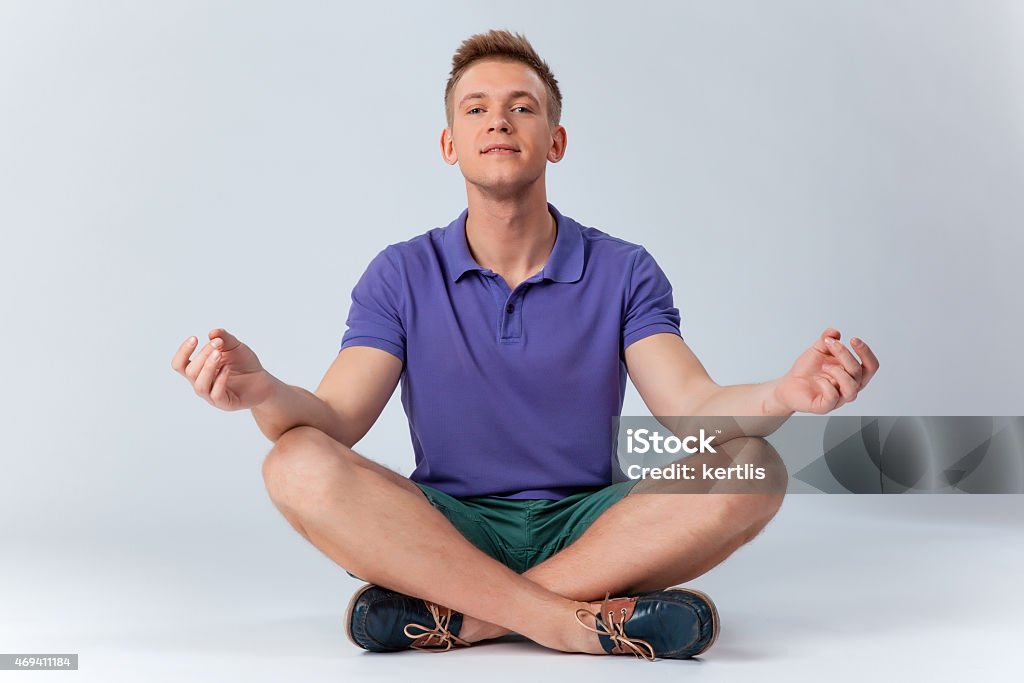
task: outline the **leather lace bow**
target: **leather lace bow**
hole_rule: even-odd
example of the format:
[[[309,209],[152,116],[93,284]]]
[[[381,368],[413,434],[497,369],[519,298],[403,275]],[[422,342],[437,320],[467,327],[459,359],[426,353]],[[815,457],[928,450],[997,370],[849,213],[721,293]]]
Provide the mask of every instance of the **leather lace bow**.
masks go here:
[[[450,650],[454,645],[469,646],[470,643],[449,632],[449,625],[452,615],[452,611],[447,609],[447,614],[443,615],[437,605],[428,601],[423,601],[435,622],[434,628],[414,623],[407,624],[403,630],[404,634],[415,641],[423,638],[421,645],[412,644],[411,648],[442,652]],[[419,629],[420,633],[412,633],[410,629]],[[437,642],[431,642],[434,638]]]
[[[620,620],[615,622],[615,612],[607,607],[609,595],[607,592],[598,613],[582,608],[576,610],[576,620],[585,628],[600,635],[607,636],[618,649],[624,652],[628,651],[633,653],[635,657],[641,657],[649,661],[653,661],[657,658],[654,649],[647,641],[627,636],[624,631],[627,612],[626,608],[620,608]],[[581,613],[587,615],[594,620],[596,628],[589,625],[581,617]],[[607,621],[603,618],[607,614]]]

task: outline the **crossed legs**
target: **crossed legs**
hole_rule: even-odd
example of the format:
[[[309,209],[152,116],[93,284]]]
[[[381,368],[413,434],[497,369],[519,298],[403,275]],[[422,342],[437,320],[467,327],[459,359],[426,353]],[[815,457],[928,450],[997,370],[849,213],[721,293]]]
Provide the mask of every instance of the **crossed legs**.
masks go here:
[[[781,504],[782,494],[630,494],[603,513],[575,543],[521,575],[482,552],[463,537],[410,480],[366,458],[314,428],[300,426],[280,436],[263,463],[263,475],[272,501],[295,529],[335,563],[373,583],[445,606],[466,615],[460,636],[471,642],[513,631],[555,650],[602,653],[597,637],[576,625],[574,611],[610,594],[659,589],[687,581],[709,570],[762,530]],[[755,440],[737,439],[721,445],[722,456],[737,462],[778,460],[772,448],[750,447]]]

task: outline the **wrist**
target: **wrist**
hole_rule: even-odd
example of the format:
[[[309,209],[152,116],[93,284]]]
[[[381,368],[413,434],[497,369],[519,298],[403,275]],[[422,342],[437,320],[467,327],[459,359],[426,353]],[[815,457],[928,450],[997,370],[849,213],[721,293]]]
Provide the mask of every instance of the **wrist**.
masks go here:
[[[794,411],[782,397],[781,392],[782,383],[784,378],[781,378],[765,383],[765,391],[764,398],[761,405],[762,415],[769,416],[786,416],[791,415]]]
[[[265,370],[263,370],[261,380],[262,387],[259,393],[263,398],[252,408],[266,408],[271,405],[280,402],[288,392],[290,388],[288,384],[280,380]]]

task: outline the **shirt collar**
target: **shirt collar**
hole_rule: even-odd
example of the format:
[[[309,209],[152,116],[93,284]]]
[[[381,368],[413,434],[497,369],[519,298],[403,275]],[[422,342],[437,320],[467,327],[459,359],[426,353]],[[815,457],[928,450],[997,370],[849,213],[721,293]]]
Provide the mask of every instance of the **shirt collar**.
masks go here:
[[[582,276],[584,253],[584,241],[578,224],[570,218],[564,216],[549,201],[546,206],[556,220],[557,231],[556,240],[548,259],[541,271],[541,280],[548,279],[558,282],[575,282]],[[469,251],[465,233],[469,208],[465,208],[457,219],[447,226],[444,232],[444,253],[451,281],[456,282],[468,271],[475,270],[483,272],[487,270],[476,262]]]

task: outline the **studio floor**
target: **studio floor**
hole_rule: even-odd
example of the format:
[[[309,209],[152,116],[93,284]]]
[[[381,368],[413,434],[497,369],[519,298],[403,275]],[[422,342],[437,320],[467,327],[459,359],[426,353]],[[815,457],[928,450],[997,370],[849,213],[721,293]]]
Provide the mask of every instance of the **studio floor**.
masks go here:
[[[0,653],[79,653],[78,672],[0,672],[0,680],[177,681],[516,680],[625,680],[788,681],[1021,680],[1020,645],[1024,640],[1024,496],[850,496],[792,495],[762,536],[692,584],[715,598],[723,623],[718,643],[698,660],[645,662],[631,658],[560,654],[526,642],[494,643],[442,654],[411,652],[388,655],[363,653],[345,639],[343,615],[349,597],[359,585],[283,523],[217,534],[208,529],[166,529],[146,535],[97,533],[96,539],[11,541],[0,556]]]

